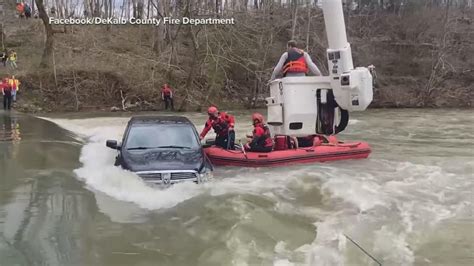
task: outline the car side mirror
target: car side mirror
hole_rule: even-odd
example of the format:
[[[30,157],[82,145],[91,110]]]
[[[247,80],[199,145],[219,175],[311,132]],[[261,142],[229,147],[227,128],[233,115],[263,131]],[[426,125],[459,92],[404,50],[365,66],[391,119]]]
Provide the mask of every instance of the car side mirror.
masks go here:
[[[112,149],[117,149],[117,151],[120,147],[119,148],[118,144],[116,140],[107,140],[106,142],[106,146]]]

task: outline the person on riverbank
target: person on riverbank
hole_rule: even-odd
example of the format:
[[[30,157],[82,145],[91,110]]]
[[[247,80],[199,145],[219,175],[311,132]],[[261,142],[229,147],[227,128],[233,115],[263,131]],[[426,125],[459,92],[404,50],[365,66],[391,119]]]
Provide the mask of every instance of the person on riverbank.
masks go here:
[[[23,2],[19,2],[21,3],[17,3],[16,8],[17,12],[19,17],[22,18],[24,17],[24,13],[25,5]]]
[[[161,97],[165,104],[165,110],[167,110],[169,105],[171,108],[171,110],[174,110],[173,95],[173,93],[171,89],[168,84],[164,84],[161,91]]]
[[[31,12],[31,7],[27,4],[26,3],[24,7],[24,11],[25,17],[26,19],[31,18],[32,13]]]
[[[5,77],[0,85],[0,88],[2,92],[3,98],[3,104],[4,110],[9,110],[11,109],[12,95],[12,90],[7,79]]]
[[[200,139],[202,140],[210,130],[212,128],[216,134],[215,145],[221,147],[225,149],[235,149],[235,135],[234,128],[235,120],[234,116],[227,114],[224,112],[219,112],[217,108],[213,106],[208,108],[208,115],[209,117],[205,124],[204,128],[200,135]]]
[[[20,84],[20,81],[13,76],[8,80],[10,86],[12,89],[12,98],[13,102],[17,102],[16,101],[17,92],[19,91]]]
[[[8,57],[8,53],[6,49],[4,51],[0,52],[0,58],[2,63],[5,68],[6,66],[7,59]]]
[[[9,53],[8,57],[8,61],[11,68],[16,69],[17,67],[16,60],[17,62],[17,55],[15,51],[13,50]]]
[[[277,65],[274,69],[270,80],[274,80],[278,75],[282,74],[283,77],[302,76],[306,76],[307,72],[311,72],[318,77],[322,75],[319,69],[314,63],[309,55],[309,54],[298,48],[296,41],[290,40],[287,44],[287,52],[283,53]]]
[[[246,151],[259,152],[271,152],[273,148],[273,141],[271,137],[270,131],[268,127],[264,122],[264,116],[259,113],[254,113],[252,116],[252,120],[254,128],[251,140],[243,146]]]

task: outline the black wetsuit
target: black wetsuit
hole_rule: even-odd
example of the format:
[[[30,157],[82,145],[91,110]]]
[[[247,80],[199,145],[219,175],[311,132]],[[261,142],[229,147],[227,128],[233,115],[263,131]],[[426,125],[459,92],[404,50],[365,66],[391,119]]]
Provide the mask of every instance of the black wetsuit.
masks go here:
[[[1,60],[4,66],[5,67],[6,67],[7,55],[7,54],[3,52],[1,53],[0,54]]]
[[[11,109],[12,97],[12,92],[11,88],[4,88],[3,102],[4,110],[9,110]]]
[[[165,95],[163,100],[165,103],[165,110],[167,110],[170,105],[172,111],[173,109],[174,111],[174,105],[173,98],[171,96],[167,95],[166,97]]]

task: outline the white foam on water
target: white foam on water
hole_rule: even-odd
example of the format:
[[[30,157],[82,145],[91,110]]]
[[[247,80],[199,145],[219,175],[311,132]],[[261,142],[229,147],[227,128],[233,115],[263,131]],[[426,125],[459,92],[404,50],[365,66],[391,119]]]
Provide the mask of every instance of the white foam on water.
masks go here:
[[[287,259],[283,259],[281,260],[276,260],[273,265],[276,266],[292,266],[296,264],[292,263]]]
[[[332,178],[325,182],[322,187],[323,192],[331,193],[331,196],[342,198],[347,202],[351,203],[355,206],[361,211],[365,211],[373,208],[378,205],[387,205],[387,203],[383,196],[380,192],[381,188],[377,183],[371,182],[367,182],[361,183],[349,176],[341,176],[338,178]]]
[[[135,174],[113,166],[114,154],[109,154],[109,151],[100,151],[105,146],[101,143],[93,143],[85,146],[81,154],[80,161],[85,165],[75,171],[77,175],[85,181],[87,185],[117,199],[136,203],[140,207],[148,209],[156,209],[173,207],[177,204],[195,196],[201,193],[194,184],[180,184],[165,190],[158,190],[148,186]]]
[[[350,119],[349,121],[349,125],[353,125],[357,124],[361,122],[361,120],[355,119]]]
[[[446,172],[438,166],[425,165],[406,162],[393,162],[369,160],[363,174],[358,174],[356,169],[352,166],[346,167],[342,166],[336,170],[325,169],[325,174],[321,174],[319,178],[323,183],[321,187],[324,196],[337,207],[332,213],[326,213],[325,217],[318,216],[321,221],[316,222],[317,236],[312,244],[303,246],[293,252],[307,254],[305,265],[352,265],[356,261],[362,260],[366,263],[374,263],[359,251],[359,259],[347,253],[349,245],[353,249],[352,243],[348,243],[343,234],[351,235],[357,240],[362,241],[364,247],[385,265],[413,265],[415,261],[416,239],[420,238],[425,230],[433,229],[442,221],[452,218],[464,211],[469,201],[461,192],[463,187],[467,192],[472,186],[472,182],[465,176],[456,175]],[[385,165],[383,175],[374,178],[373,174],[379,174],[380,169],[376,169],[378,165]],[[338,203],[338,199],[343,200],[344,204]],[[455,183],[456,189],[450,189]]]
[[[414,252],[409,246],[406,240],[406,234],[404,233],[397,234],[391,230],[386,227],[388,226],[382,226],[382,228],[374,233],[375,238],[373,250],[374,254],[381,254],[380,260],[384,262],[384,265],[413,265],[414,261]]]

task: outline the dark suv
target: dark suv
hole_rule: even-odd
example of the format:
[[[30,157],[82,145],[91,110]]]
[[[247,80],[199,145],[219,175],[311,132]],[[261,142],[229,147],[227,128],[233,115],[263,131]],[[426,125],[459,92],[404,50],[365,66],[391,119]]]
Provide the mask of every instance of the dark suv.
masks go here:
[[[146,182],[166,185],[184,181],[191,181],[199,183],[211,177],[213,168],[201,145],[197,131],[191,121],[184,117],[178,116],[137,116],[130,119],[124,134],[121,145],[114,140],[107,140],[106,146],[120,151],[116,158],[115,165],[136,173]]]

